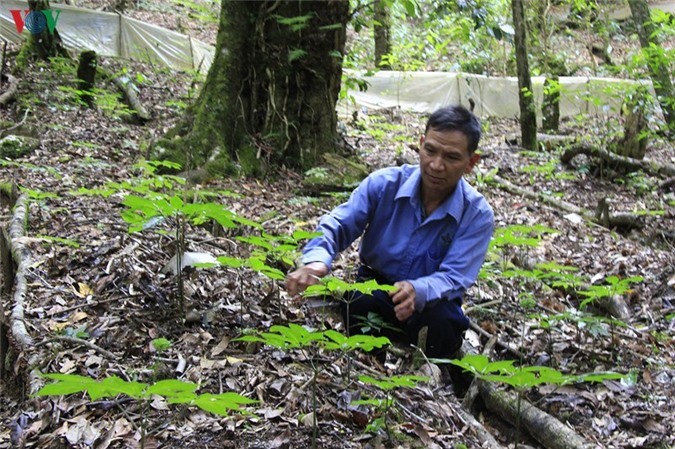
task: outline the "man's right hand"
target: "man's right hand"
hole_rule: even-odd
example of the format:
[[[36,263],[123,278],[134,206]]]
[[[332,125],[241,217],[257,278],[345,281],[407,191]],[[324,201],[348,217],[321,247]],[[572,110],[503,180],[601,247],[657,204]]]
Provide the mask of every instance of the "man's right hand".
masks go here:
[[[286,278],[286,289],[291,296],[295,296],[301,293],[309,286],[319,283],[321,278],[328,274],[329,270],[328,266],[322,262],[312,262],[288,274]]]

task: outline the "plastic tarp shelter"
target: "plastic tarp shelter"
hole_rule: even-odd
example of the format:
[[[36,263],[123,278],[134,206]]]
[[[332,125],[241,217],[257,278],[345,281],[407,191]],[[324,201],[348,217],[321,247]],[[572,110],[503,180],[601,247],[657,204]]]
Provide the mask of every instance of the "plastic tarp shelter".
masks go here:
[[[92,50],[101,55],[149,61],[180,70],[190,70],[199,69],[205,73],[212,63],[214,52],[213,47],[188,36],[131,18],[120,14],[90,10],[51,2],[52,16],[59,10],[56,27],[65,46],[73,50]],[[0,38],[15,43],[21,43],[30,33],[26,26],[19,35],[11,10],[19,10],[23,19],[28,8],[28,2],[19,0],[2,0],[0,4]]]
[[[356,106],[368,109],[391,108],[397,107],[418,112],[429,113],[445,105],[457,103],[469,106],[471,99],[475,104],[475,113],[483,117],[487,116],[513,118],[519,117],[518,84],[516,77],[493,77],[472,74],[441,72],[408,72],[380,71],[371,76],[360,76],[368,85],[367,92],[350,91],[349,95]],[[561,77],[559,80],[561,88],[560,108],[562,117],[570,117],[580,114],[603,115],[616,114],[620,109],[623,99],[623,92],[638,81],[605,78],[583,77]],[[544,77],[532,77],[535,102],[540,109],[543,97]],[[359,76],[356,72],[349,72],[351,76]]]
[[[66,47],[73,50],[93,50],[102,55],[148,61],[179,70],[199,70],[206,73],[213,61],[215,52],[214,47],[181,34],[119,14],[97,11],[52,3],[51,9],[59,12],[56,27]],[[370,85],[366,92],[351,91],[347,94],[357,107],[370,109],[399,107],[403,109],[429,113],[442,106],[454,103],[469,105],[469,99],[475,103],[475,112],[482,117],[488,116],[514,118],[519,115],[517,78],[508,77],[494,77],[470,74],[442,72],[408,72],[380,71],[371,76],[364,76],[352,71],[345,71],[351,76],[360,76]],[[620,109],[626,87],[636,81],[587,77],[561,77],[561,117],[568,117],[583,114],[603,115],[616,114]],[[26,0],[0,0],[0,38],[19,44],[31,33],[26,27],[19,35],[11,10],[20,10],[22,19],[29,7]],[[532,83],[536,103],[540,111],[545,77],[533,77]],[[348,103],[341,106],[349,107]]]

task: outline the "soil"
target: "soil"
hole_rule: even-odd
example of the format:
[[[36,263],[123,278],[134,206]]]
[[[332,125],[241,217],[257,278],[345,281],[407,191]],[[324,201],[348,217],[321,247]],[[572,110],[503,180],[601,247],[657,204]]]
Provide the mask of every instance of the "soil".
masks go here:
[[[188,268],[183,271],[183,296],[175,277],[164,270],[176,252],[176,220],[166,220],[140,232],[131,232],[123,218],[125,190],[106,196],[88,190],[144,178],[134,165],[142,161],[148,144],[166,133],[183,114],[182,104],[195,98],[194,81],[188,74],[157,70],[139,63],[104,59],[100,63],[114,73],[125,67],[131,75],[144,74],[138,93],[153,117],[146,125],[127,123],[114,111],[83,108],[56,86],[74,85],[70,72],[34,62],[21,75],[20,98],[0,111],[0,120],[18,124],[31,109],[20,130],[40,138],[40,148],[20,159],[0,161],[0,181],[16,182],[31,199],[23,241],[31,255],[25,313],[27,330],[35,342],[28,352],[15,354],[10,376],[2,379],[0,447],[198,448],[312,448],[312,412],[319,421],[315,447],[335,448],[388,447],[483,447],[477,433],[457,414],[463,390],[456,384],[420,382],[416,387],[393,390],[394,406],[386,413],[374,405],[354,405],[356,398],[386,398],[385,392],[357,378],[362,374],[377,377],[420,374],[416,350],[403,347],[374,356],[358,351],[350,358],[324,350],[284,350],[234,340],[246,331],[264,331],[273,325],[302,324],[311,329],[344,329],[333,302],[290,298],[281,284],[247,268]],[[521,353],[525,365],[545,365],[570,374],[611,371],[627,374],[624,379],[553,387],[544,384],[526,390],[526,397],[567,424],[597,448],[667,448],[675,444],[675,394],[675,212],[673,187],[660,187],[664,180],[644,173],[626,174],[580,156],[569,167],[558,163],[559,152],[524,153],[505,138],[518,132],[516,121],[485,119],[481,164],[468,178],[486,197],[494,209],[497,228],[544,226],[553,230],[538,237],[536,246],[507,245],[489,254],[481,277],[465,297],[465,309],[475,326],[467,332],[466,341],[480,353],[490,334],[500,337],[492,359],[514,359],[513,349]],[[302,174],[282,169],[265,179],[204,179],[181,190],[189,197],[209,193],[208,199],[261,224],[269,235],[288,235],[297,229],[312,230],[320,217],[348,194],[312,196],[303,188]],[[93,400],[82,394],[54,397],[27,397],[15,382],[26,378],[28,359],[42,373],[78,374],[99,379],[111,376],[148,383],[174,378],[196,383],[200,393],[236,392],[260,402],[224,417],[191,406],[172,404],[156,396],[147,405],[123,396]],[[372,170],[414,158],[425,117],[396,110],[360,112],[341,123],[348,144]],[[552,207],[505,192],[490,176],[495,173],[516,184],[592,210],[601,198],[609,199],[611,211],[642,213],[642,229],[605,229]],[[187,251],[246,258],[256,249],[239,239],[261,234],[257,228],[186,225]],[[618,295],[627,302],[630,317],[607,322],[600,307],[581,307],[580,285],[601,287],[612,279],[625,280],[640,276]],[[506,448],[517,440],[534,448],[541,444],[478,405],[476,415]],[[563,123],[560,134],[607,137],[621,122],[586,117]],[[575,288],[557,286],[524,271],[541,262],[576,268]],[[650,142],[647,155],[656,162],[675,163],[674,144],[657,137]],[[333,275],[352,281],[358,258],[355,244],[336,261]],[[139,1],[134,14],[174,28],[180,14],[156,14]],[[316,403],[312,400],[312,366],[318,367]],[[172,343],[161,352],[151,343],[161,337]],[[12,218],[9,208],[2,206],[2,226]],[[204,27],[203,41],[214,38],[214,27]],[[12,306],[7,294],[1,299],[7,316]],[[98,85],[113,92],[115,87],[100,80]],[[386,417],[390,435],[380,423]]]

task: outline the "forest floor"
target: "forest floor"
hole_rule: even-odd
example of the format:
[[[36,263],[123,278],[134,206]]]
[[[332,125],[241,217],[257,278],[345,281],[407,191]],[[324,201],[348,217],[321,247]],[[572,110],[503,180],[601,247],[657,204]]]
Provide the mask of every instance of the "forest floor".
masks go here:
[[[373,405],[355,405],[356,398],[385,398],[383,391],[358,379],[359,375],[378,377],[426,373],[413,348],[387,352],[385,361],[357,351],[350,360],[326,350],[283,350],[233,340],[248,330],[265,331],[272,325],[300,324],[312,329],[345,329],[330,303],[289,298],[281,284],[247,268],[199,268],[184,270],[185,313],[179,309],[177,277],[166,272],[176,251],[174,219],[140,232],[131,232],[122,215],[126,188],[105,196],[86,190],[158,178],[132,166],[142,160],[147,144],[164,134],[182,116],[184,104],[196,96],[191,76],[137,63],[105,60],[101,64],[114,73],[125,67],[131,77],[143,74],[139,95],[154,117],[145,125],[126,124],[115,110],[82,108],[60,86],[74,86],[73,67],[64,61],[32,65],[22,74],[18,100],[0,111],[0,120],[18,124],[31,109],[20,131],[39,137],[39,148],[22,158],[0,161],[0,181],[15,181],[31,199],[23,241],[31,254],[25,312],[26,325],[33,342],[29,352],[15,354],[14,376],[27,380],[26,362],[43,373],[79,374],[100,379],[109,376],[149,383],[170,377],[198,383],[200,393],[236,392],[260,402],[223,418],[192,406],[170,404],[157,395],[147,407],[127,398],[92,400],[81,394],[59,397],[21,397],[10,378],[2,378],[0,448],[140,447],[143,432],[145,448],[310,448],[313,416],[318,420],[317,448],[394,447],[482,447],[478,436],[458,412],[461,402],[452,385],[427,382],[393,391],[394,406],[386,413],[393,440],[389,441],[379,420],[384,413]],[[569,165],[559,163],[559,151],[523,152],[505,140],[518,131],[516,121],[486,119],[481,162],[469,179],[486,197],[494,209],[498,232],[480,278],[465,298],[465,311],[474,324],[466,339],[478,353],[492,334],[500,339],[490,358],[516,360],[525,365],[546,365],[568,374],[611,371],[627,374],[622,380],[554,386],[546,384],[525,390],[526,397],[564,422],[597,448],[667,448],[675,445],[675,301],[674,200],[672,188],[660,188],[663,180],[647,173],[624,174],[582,156]],[[283,170],[262,179],[210,179],[178,190],[181,195],[208,199],[262,225],[266,233],[280,236],[314,228],[320,216],[346,197],[342,194],[312,196],[302,185],[302,174]],[[423,131],[424,116],[392,110],[345,115],[345,140],[372,170],[415,158],[414,147]],[[495,174],[517,185],[594,211],[599,199],[608,198],[611,211],[641,213],[642,229],[608,229],[543,203],[506,192],[495,179]],[[213,255],[246,258],[255,249],[239,238],[260,235],[260,229],[243,225],[233,229],[186,225],[186,250]],[[518,439],[531,447],[542,447],[535,439],[500,420],[478,402],[475,416],[508,448]],[[581,308],[585,292],[599,292],[625,299],[631,316],[622,320],[608,320],[596,303]],[[612,131],[615,122],[594,116],[562,123],[561,135],[602,136]],[[354,245],[336,262],[333,275],[351,281],[358,261]],[[675,163],[673,144],[655,139],[647,152],[652,160]],[[319,367],[315,405],[312,400],[312,366]],[[172,343],[160,351],[151,343],[161,337]],[[11,212],[3,207],[1,221],[5,228]],[[5,312],[11,308],[10,298],[2,297]],[[529,246],[515,237],[534,237]]]

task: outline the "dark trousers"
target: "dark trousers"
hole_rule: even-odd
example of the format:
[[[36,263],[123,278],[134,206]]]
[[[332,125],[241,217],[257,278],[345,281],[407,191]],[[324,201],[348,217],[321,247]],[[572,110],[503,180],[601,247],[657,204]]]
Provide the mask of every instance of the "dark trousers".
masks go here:
[[[375,335],[387,337],[391,340],[417,345],[419,332],[422,328],[427,327],[426,349],[424,354],[432,358],[452,358],[461,346],[464,332],[469,326],[469,322],[462,312],[459,301],[442,299],[430,303],[420,312],[416,312],[404,322],[399,322],[395,315],[394,305],[388,293],[378,290],[369,295],[358,292],[348,292],[342,305],[342,312],[343,318],[348,325],[350,335],[362,333],[363,319],[373,312],[379,315],[386,323],[400,330],[400,332],[385,328],[367,332]],[[381,284],[394,284],[380,276],[368,267],[360,267],[358,281],[362,282],[369,279],[375,279]]]

